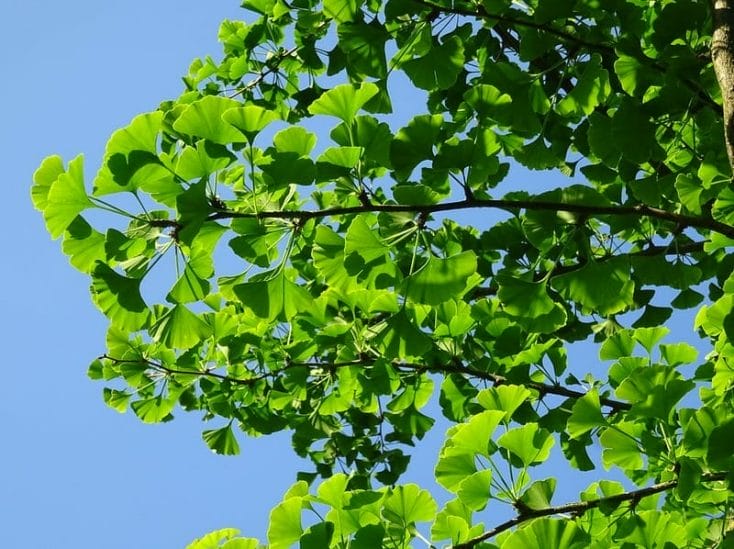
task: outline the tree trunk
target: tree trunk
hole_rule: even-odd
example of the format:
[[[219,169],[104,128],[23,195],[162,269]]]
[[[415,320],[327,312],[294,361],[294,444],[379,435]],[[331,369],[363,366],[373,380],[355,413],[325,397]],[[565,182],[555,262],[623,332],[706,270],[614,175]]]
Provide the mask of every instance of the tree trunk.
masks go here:
[[[711,53],[713,64],[722,95],[725,132],[725,143],[731,169],[734,175],[734,0],[710,0],[713,18],[713,28],[711,48]]]

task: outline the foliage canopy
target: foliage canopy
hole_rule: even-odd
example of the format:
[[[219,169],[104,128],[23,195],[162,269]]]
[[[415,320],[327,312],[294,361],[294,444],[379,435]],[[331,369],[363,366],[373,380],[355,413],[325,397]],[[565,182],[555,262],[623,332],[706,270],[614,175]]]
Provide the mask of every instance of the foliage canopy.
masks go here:
[[[223,21],[219,33],[224,58],[195,60],[184,78],[185,92],[114,133],[90,188],[84,179],[82,158],[47,157],[35,174],[31,197],[74,267],[91,277],[91,299],[110,321],[105,353],[88,368],[91,378],[105,381],[104,399],[113,409],[130,409],[144,422],[168,421],[176,410],[200,412],[211,424],[202,439],[217,454],[237,454],[239,431],[253,436],[289,430],[295,452],[313,462],[270,514],[269,547],[399,548],[425,543],[432,547],[705,547],[729,542],[734,459],[734,255],[734,209],[729,138],[733,69],[729,2],[707,4],[691,0],[384,0],[245,0],[249,21]],[[427,489],[399,481],[409,462],[409,450],[431,429],[439,412],[451,423],[436,462],[435,479],[452,496],[441,507]],[[541,476],[551,455],[571,472],[598,470],[597,480],[566,504],[553,497],[558,480]],[[708,354],[702,358],[682,333],[666,343],[668,319],[690,309]],[[192,543],[191,548],[256,548],[259,542],[226,528]],[[501,505],[514,513],[506,522],[492,522]]]

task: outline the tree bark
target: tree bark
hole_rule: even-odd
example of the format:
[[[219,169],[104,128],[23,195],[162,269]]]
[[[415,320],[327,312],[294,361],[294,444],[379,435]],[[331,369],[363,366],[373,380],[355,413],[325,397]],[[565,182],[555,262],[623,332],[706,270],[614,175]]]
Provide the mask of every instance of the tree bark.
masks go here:
[[[711,55],[714,68],[721,91],[722,96],[725,132],[725,144],[732,174],[734,174],[734,0],[710,0],[713,22],[713,28],[711,48]]]

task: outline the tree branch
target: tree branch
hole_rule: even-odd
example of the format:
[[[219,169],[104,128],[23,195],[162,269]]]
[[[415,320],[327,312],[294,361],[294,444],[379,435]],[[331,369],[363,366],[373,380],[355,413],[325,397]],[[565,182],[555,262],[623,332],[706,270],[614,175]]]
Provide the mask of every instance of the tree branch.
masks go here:
[[[723,111],[725,134],[725,144],[732,174],[734,174],[734,0],[709,0],[713,19],[713,28],[711,48],[711,56],[714,68],[721,91],[723,104]]]
[[[536,518],[562,514],[571,514],[577,516],[605,504],[614,505],[628,501],[637,502],[645,497],[670,490],[678,485],[678,479],[658,483],[644,488],[593,500],[575,502],[539,509],[529,509],[509,520],[465,542],[454,545],[452,549],[469,549],[511,528],[529,520]],[[701,482],[724,481],[727,477],[729,472],[708,472],[701,475]]]
[[[386,204],[365,204],[358,206],[338,207],[319,210],[293,210],[250,212],[218,211],[208,216],[207,221],[240,218],[263,219],[285,219],[305,221],[339,215],[351,215],[363,213],[380,212],[427,214],[442,212],[475,209],[490,209],[513,210],[524,209],[530,211],[559,211],[584,214],[588,216],[602,215],[639,216],[654,218],[676,223],[682,230],[686,228],[707,229],[734,239],[734,227],[710,218],[680,214],[642,204],[630,206],[618,205],[604,205],[572,204],[560,202],[527,199],[521,200],[495,199],[467,199],[456,201],[424,205]],[[173,226],[178,222],[171,220],[169,225]]]
[[[552,384],[530,381],[516,382],[497,374],[475,370],[458,363],[434,366],[430,366],[400,362],[391,364],[395,367],[433,373],[454,373],[464,375],[491,382],[495,386],[510,384],[514,384],[538,391],[541,397],[548,394],[570,398],[581,398],[585,396],[585,392],[573,390],[558,384]],[[629,410],[632,406],[628,403],[600,396],[600,404],[609,408],[614,412]]]
[[[683,255],[703,251],[706,241],[700,241],[692,242],[676,245],[675,241],[666,245],[654,246],[650,246],[634,252],[614,254],[610,253],[602,256],[594,257],[593,261],[601,263],[616,258],[627,257],[625,258],[664,256],[665,255]],[[564,265],[557,265],[549,271],[538,271],[533,274],[533,281],[538,282],[559,275],[573,272],[581,269],[589,263],[586,261],[580,261],[576,263]],[[488,287],[476,287],[467,294],[472,299],[496,295],[497,291],[497,287]]]
[[[376,359],[357,359],[352,361],[332,362],[313,361],[309,362],[290,362],[284,367],[248,378],[238,378],[206,370],[183,370],[167,366],[161,363],[142,358],[133,360],[116,358],[105,354],[98,358],[120,364],[143,364],[148,367],[168,375],[185,375],[214,378],[239,385],[250,386],[264,379],[273,378],[286,371],[296,368],[313,368],[334,369],[352,366],[369,367],[375,365]],[[549,384],[531,381],[523,382],[512,381],[501,375],[475,370],[467,367],[460,363],[430,366],[403,362],[390,362],[394,368],[437,374],[454,373],[488,381],[497,386],[505,384],[516,384],[538,391],[541,396],[549,394],[571,398],[582,398],[586,393],[581,391],[577,391],[558,384]],[[615,400],[600,396],[600,403],[615,412],[631,409],[630,403]]]
[[[590,42],[576,35],[554,27],[547,23],[538,23],[531,20],[510,15],[490,13],[484,6],[479,3],[473,4],[474,10],[455,6],[445,6],[426,0],[413,0],[414,2],[432,10],[461,16],[486,19],[509,25],[513,27],[523,27],[538,30],[562,40],[572,45],[601,53],[616,58],[615,44]],[[718,114],[722,115],[722,108],[706,92],[699,83],[692,79],[682,78],[681,80],[691,91],[695,93],[699,100],[710,107]],[[664,74],[668,71],[668,67],[662,63],[645,55],[641,53],[625,52],[644,65]],[[732,0],[715,0],[729,2]]]

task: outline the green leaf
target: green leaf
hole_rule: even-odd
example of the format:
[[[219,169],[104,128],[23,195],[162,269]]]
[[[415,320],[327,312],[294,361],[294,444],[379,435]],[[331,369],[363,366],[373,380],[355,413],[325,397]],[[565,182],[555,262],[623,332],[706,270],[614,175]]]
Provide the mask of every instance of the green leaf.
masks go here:
[[[551,507],[551,502],[556,486],[556,478],[549,478],[533,482],[528,488],[520,497],[520,501],[531,510],[537,510]]]
[[[191,255],[180,278],[177,281],[166,298],[173,303],[187,303],[202,300],[209,294],[210,288],[210,284],[208,278],[212,276],[214,272],[213,263],[210,253],[202,248],[197,248]]]
[[[326,92],[309,106],[309,113],[317,115],[319,114],[333,116],[339,118],[347,124],[351,125],[358,111],[374,96],[378,93],[379,89],[375,84],[368,82],[363,82],[358,88],[350,84],[341,84]]]
[[[176,398],[159,395],[154,397],[139,400],[132,403],[131,407],[135,414],[145,423],[157,423],[171,419],[171,413],[176,403]]]
[[[114,389],[106,388],[103,391],[103,398],[106,404],[118,412],[123,413],[127,410],[127,407],[132,395],[124,391]]]
[[[270,545],[271,549],[286,549],[290,548],[292,544],[298,541],[303,533],[301,522],[302,497],[291,497],[286,499],[273,508],[270,514],[269,526],[267,532],[267,538]]]
[[[222,144],[241,143],[245,141],[244,135],[232,125],[223,119],[223,114],[228,110],[241,107],[241,103],[232,99],[216,96],[208,96],[193,102],[187,106],[173,124],[173,129],[183,134],[207,139],[212,142]]]
[[[462,40],[457,36],[451,36],[441,44],[433,46],[426,55],[403,62],[401,67],[416,86],[422,89],[432,91],[436,89],[446,89],[454,84],[464,65],[464,50]]]
[[[504,411],[488,410],[474,415],[467,422],[458,425],[456,430],[453,434],[450,439],[452,445],[451,448],[472,454],[478,454],[485,457],[489,457],[493,451],[492,446],[492,436],[498,425],[505,420],[505,415]]]
[[[689,344],[685,343],[675,343],[673,344],[663,344],[659,345],[662,358],[669,366],[677,366],[683,364],[689,364],[696,361],[698,354],[698,350]]]
[[[462,503],[474,511],[480,511],[485,508],[489,500],[492,475],[491,469],[487,469],[467,475],[459,484],[457,494]]]
[[[147,325],[150,317],[150,312],[140,293],[140,279],[132,279],[119,274],[104,263],[97,262],[92,272],[92,299],[97,306],[110,320],[113,325],[125,331],[132,332],[142,329]]]
[[[326,16],[331,18],[340,23],[353,21],[362,3],[362,0],[324,0],[324,4],[323,9]]]
[[[337,31],[339,42],[339,46],[346,56],[346,69],[348,73],[360,77],[366,76],[381,79],[387,77],[387,65],[385,53],[385,45],[390,36],[386,29],[376,18],[368,23],[356,21],[339,25]]]
[[[219,429],[203,431],[202,438],[210,449],[215,453],[221,455],[238,455],[240,451],[239,445],[232,430],[231,424],[229,424]]]
[[[344,255],[356,254],[360,257],[368,264],[374,261],[385,258],[389,249],[377,236],[378,232],[371,228],[364,216],[359,216],[354,219],[346,232],[344,247]]]
[[[286,318],[291,318],[299,312],[308,310],[313,301],[310,295],[305,289],[291,281],[285,274],[283,269],[265,279],[237,285],[233,289],[238,298],[245,306],[253,311],[258,317],[272,321],[285,314]]]
[[[329,547],[334,531],[334,523],[330,522],[322,522],[311,525],[300,538],[299,549],[321,549],[325,547]]]
[[[420,115],[413,118],[408,125],[398,131],[391,145],[390,154],[390,161],[399,179],[407,178],[413,170],[420,162],[432,158],[433,154],[433,148],[443,121],[442,115]]]
[[[547,518],[541,518],[530,522],[519,528],[503,540],[502,549],[546,549],[550,548],[559,549],[579,549],[583,547],[588,547],[591,540],[588,534],[581,529],[575,522],[561,519]]]
[[[504,421],[509,421],[516,410],[530,398],[531,392],[524,387],[516,385],[503,385],[497,386],[485,389],[479,392],[476,398],[477,402],[483,407],[488,410],[498,410],[504,412],[505,416]]]
[[[497,112],[501,112],[507,109],[512,102],[512,97],[491,84],[479,84],[468,90],[464,95],[465,101],[478,113],[480,117],[491,117]]]
[[[734,464],[734,419],[728,419],[727,421],[713,428],[709,436],[708,441],[706,457],[708,464],[712,467],[719,470],[729,470]]]
[[[151,337],[157,342],[161,343],[169,348],[178,349],[189,349],[208,337],[212,334],[212,328],[197,315],[181,304],[176,305],[160,314],[150,329]]]
[[[600,349],[599,355],[601,360],[614,360],[619,358],[632,356],[635,345],[635,339],[633,339],[631,331],[625,330],[616,333],[606,339]]]
[[[317,136],[314,134],[299,126],[292,126],[279,131],[273,136],[273,144],[278,152],[283,153],[295,153],[298,157],[305,156],[309,156],[317,142]]]
[[[643,461],[641,452],[637,439],[642,429],[642,425],[629,422],[621,422],[604,430],[599,439],[603,448],[602,459],[605,468],[611,468],[614,464],[624,470],[634,470],[643,467]]]
[[[49,185],[43,212],[47,229],[53,239],[60,237],[82,211],[94,205],[89,198],[84,187],[83,164],[83,156],[79,155],[70,162],[66,171],[58,174],[56,179]],[[47,181],[59,167],[55,160],[43,167],[43,175],[37,175],[39,180]],[[45,183],[38,188],[36,199],[38,204],[43,204],[41,188],[45,187]]]
[[[405,293],[410,300],[420,303],[431,305],[437,305],[453,298],[460,297],[466,288],[469,277],[476,272],[477,264],[476,254],[472,251],[467,251],[457,255],[442,259],[430,256],[424,265],[415,273],[405,279]]]
[[[280,118],[276,111],[266,109],[257,105],[245,105],[247,106],[233,108],[223,111],[222,115],[222,119],[231,125],[242,133],[251,145],[256,137],[266,126]]]
[[[655,326],[657,327],[639,328],[635,329],[632,333],[633,338],[643,346],[648,353],[651,353],[655,345],[657,345],[670,331],[669,329],[663,326]]]
[[[552,284],[563,296],[576,302],[589,311],[596,311],[600,314],[607,315],[620,312],[633,305],[634,282],[630,277],[630,270],[629,265],[624,259],[620,258],[601,262],[590,262],[580,269],[552,278]]]
[[[612,119],[612,138],[624,156],[631,161],[641,164],[661,157],[662,152],[655,136],[655,128],[644,111],[631,100],[624,100]]]
[[[464,451],[447,451],[440,454],[434,473],[437,481],[443,487],[451,492],[457,492],[463,482],[477,471],[474,454]]]
[[[224,147],[205,140],[199,140],[194,147],[186,146],[179,157],[177,162],[175,171],[178,176],[186,180],[193,180],[203,178],[222,170],[229,166],[234,161],[234,155]]]
[[[68,226],[63,238],[62,249],[65,254],[69,256],[71,264],[80,271],[84,273],[88,273],[92,271],[97,261],[101,260],[105,258],[105,236],[90,226],[82,216],[77,216],[73,222]]]
[[[33,174],[33,184],[31,188],[31,195],[34,206],[37,210],[44,211],[46,207],[48,194],[52,185],[65,170],[62,158],[57,155],[52,155],[44,159],[40,166]]]
[[[398,313],[393,315],[385,322],[385,326],[375,339],[375,343],[379,346],[385,358],[390,359],[402,359],[408,357],[420,357],[431,348],[432,342],[431,338],[416,327],[407,315],[403,309]]]
[[[552,298],[548,295],[545,282],[529,282],[505,275],[499,275],[495,278],[499,284],[498,296],[503,305],[505,311],[519,320],[528,330],[543,333],[550,333],[564,325],[567,317],[565,311],[561,305],[554,302]]]
[[[234,538],[240,533],[237,529],[231,528],[225,528],[211,532],[189,544],[185,549],[257,549],[258,545],[257,539]],[[230,542],[243,542],[242,544],[236,545],[230,545]]]
[[[520,462],[517,466],[527,467],[541,463],[548,459],[551,449],[554,445],[555,441],[550,432],[545,429],[539,427],[537,423],[527,423],[527,424],[511,429],[505,433],[497,440],[497,444],[510,452],[510,461],[514,463],[518,460]]]
[[[577,439],[589,432],[591,430],[608,424],[601,411],[600,399],[596,389],[592,389],[574,403],[567,425],[567,432],[571,438]]]
[[[602,103],[611,92],[607,70],[602,68],[602,57],[598,54],[593,54],[591,58],[585,65],[582,73],[573,89],[558,102],[556,109],[563,116],[573,115],[577,120],[583,116],[591,114],[598,105]]]
[[[437,504],[427,490],[420,489],[416,484],[408,484],[403,486],[398,486],[391,490],[385,500],[382,513],[384,518],[403,527],[407,527],[417,522],[423,522],[433,520],[437,511]]]

